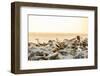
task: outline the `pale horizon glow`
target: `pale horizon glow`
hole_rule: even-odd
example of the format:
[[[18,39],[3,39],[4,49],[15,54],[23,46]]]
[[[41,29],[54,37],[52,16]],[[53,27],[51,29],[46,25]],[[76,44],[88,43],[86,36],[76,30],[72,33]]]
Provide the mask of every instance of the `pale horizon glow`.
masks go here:
[[[46,33],[78,33],[87,34],[88,32],[88,18],[86,17],[63,17],[49,16],[39,16],[29,15],[29,32],[34,32],[39,33],[37,32]]]

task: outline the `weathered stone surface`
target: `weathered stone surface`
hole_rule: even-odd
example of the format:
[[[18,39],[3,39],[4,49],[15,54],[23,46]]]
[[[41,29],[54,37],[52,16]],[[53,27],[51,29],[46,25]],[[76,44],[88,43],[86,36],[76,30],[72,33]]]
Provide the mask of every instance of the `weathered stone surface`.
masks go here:
[[[38,44],[30,42],[28,45],[28,60],[48,60],[63,59],[77,59],[84,58],[88,58],[88,39],[86,38],[82,40],[81,40],[80,36],[76,36],[76,38],[73,38],[69,40],[68,39],[64,39],[62,42],[57,40],[58,41],[54,40],[50,40],[46,43],[41,44],[39,41],[39,38],[38,40]]]

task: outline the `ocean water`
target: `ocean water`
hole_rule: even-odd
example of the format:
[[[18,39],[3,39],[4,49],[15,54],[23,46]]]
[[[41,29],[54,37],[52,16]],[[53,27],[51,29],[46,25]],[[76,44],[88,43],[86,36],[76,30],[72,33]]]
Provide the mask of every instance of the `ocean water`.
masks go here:
[[[43,43],[44,42],[48,42],[48,40],[54,40],[58,39],[59,41],[63,41],[65,39],[71,39],[77,37],[75,36],[80,36],[82,40],[83,39],[88,37],[88,35],[86,34],[79,34],[65,33],[39,33],[29,32],[28,35],[28,42],[30,42],[37,43],[36,39],[39,39],[39,42]]]

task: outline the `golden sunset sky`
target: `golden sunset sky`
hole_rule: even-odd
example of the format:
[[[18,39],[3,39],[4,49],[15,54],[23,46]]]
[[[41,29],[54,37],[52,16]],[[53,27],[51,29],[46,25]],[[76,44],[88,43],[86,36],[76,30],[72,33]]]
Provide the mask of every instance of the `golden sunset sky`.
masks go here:
[[[45,33],[43,32],[48,33],[78,33],[87,34],[88,32],[88,18],[86,17],[63,17],[49,16],[38,16],[30,15],[29,18],[29,32],[40,32]]]

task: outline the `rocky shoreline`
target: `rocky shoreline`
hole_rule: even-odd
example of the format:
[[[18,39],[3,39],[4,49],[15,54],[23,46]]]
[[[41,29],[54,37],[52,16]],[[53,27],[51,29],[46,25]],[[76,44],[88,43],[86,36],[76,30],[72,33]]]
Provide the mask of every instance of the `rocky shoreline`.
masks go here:
[[[88,40],[87,38],[81,39],[81,37],[79,36],[74,37],[76,38],[69,39],[65,39],[62,41],[60,41],[60,40],[56,38],[56,40],[48,40],[48,41],[46,44],[45,42],[41,43],[40,44],[39,39],[35,39],[37,40],[37,43],[29,42],[28,45],[28,59],[29,61],[34,60],[50,60],[65,59],[79,59],[88,58]]]

